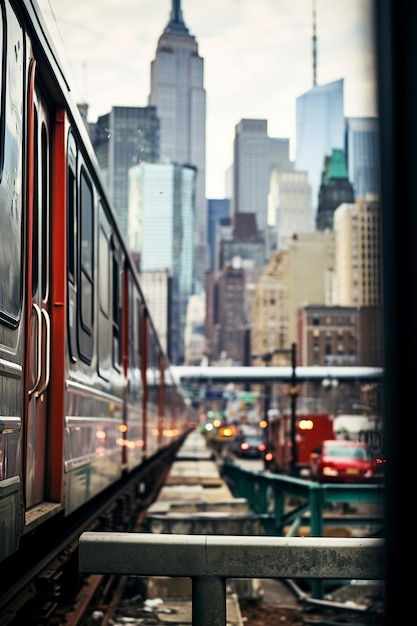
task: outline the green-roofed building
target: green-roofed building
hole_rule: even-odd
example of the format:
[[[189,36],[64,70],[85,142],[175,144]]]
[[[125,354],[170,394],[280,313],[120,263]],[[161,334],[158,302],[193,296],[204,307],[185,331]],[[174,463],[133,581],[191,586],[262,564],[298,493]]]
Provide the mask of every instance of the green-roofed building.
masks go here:
[[[345,159],[344,151],[340,149],[333,149],[331,157],[326,157],[323,169],[322,176],[322,184],[328,184],[330,180],[337,179],[348,179],[348,174],[347,167]]]
[[[338,149],[333,149],[331,155],[327,155],[324,160],[321,179],[321,184],[319,194],[319,202],[316,221],[316,226],[317,230],[333,229],[333,213],[340,204],[354,202],[354,191],[352,183],[348,180],[348,172],[344,150]]]

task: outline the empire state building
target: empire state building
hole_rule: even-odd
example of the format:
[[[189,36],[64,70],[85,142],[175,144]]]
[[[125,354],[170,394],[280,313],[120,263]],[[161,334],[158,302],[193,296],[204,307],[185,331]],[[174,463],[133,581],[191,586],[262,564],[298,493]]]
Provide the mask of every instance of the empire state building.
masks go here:
[[[148,103],[157,107],[157,114],[160,120],[160,158],[162,162],[171,162],[181,165],[193,166],[197,169],[195,208],[194,275],[196,293],[204,289],[204,274],[208,265],[207,224],[207,210],[205,189],[206,169],[206,96],[204,86],[204,60],[199,55],[197,42],[186,26],[183,19],[180,0],[172,0],[170,19],[159,39],[155,57],[151,64],[151,90]]]

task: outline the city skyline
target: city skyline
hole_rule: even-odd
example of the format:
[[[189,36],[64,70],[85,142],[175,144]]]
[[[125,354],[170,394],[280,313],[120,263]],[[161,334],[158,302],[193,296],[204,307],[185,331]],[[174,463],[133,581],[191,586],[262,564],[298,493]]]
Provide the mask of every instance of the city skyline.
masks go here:
[[[184,21],[190,33],[195,36],[205,64],[205,87],[207,95],[207,178],[206,193],[208,198],[224,197],[225,173],[232,161],[235,126],[244,118],[267,119],[269,137],[289,137],[291,159],[295,153],[295,126],[296,98],[313,86],[312,21],[313,0],[264,0],[254,3],[249,0],[214,0],[210,4],[181,0]],[[150,65],[155,53],[158,40],[170,18],[171,0],[109,0],[98,8],[94,4],[73,0],[70,15],[65,0],[38,0],[73,90],[74,98],[89,105],[89,120],[95,122],[98,116],[109,112],[112,106],[147,106],[150,89]],[[345,82],[345,113],[347,117],[376,115],[374,46],[372,32],[372,0],[316,0],[317,26],[317,81],[318,85],[342,78]]]

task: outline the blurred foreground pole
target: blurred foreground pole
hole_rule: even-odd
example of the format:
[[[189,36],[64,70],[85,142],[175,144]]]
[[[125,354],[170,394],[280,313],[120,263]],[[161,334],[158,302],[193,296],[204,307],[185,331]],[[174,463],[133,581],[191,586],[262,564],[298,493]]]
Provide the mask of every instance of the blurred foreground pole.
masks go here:
[[[410,512],[411,501],[400,500],[399,494],[415,494],[415,462],[417,434],[416,405],[417,315],[417,0],[374,0],[378,91],[378,114],[380,125],[381,202],[382,212],[382,262],[385,378],[384,385],[384,424],[387,459],[386,500],[386,605],[385,626],[397,625],[400,611],[407,609],[415,596],[415,582],[413,577],[404,576],[404,558],[409,552],[413,533],[404,532],[403,505]]]

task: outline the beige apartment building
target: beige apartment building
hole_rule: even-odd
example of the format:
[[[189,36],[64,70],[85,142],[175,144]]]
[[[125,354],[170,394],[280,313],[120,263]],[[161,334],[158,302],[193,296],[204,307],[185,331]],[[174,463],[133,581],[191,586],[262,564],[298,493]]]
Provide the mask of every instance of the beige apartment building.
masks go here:
[[[334,227],[336,244],[335,255],[335,288],[334,303],[343,306],[381,306],[381,228],[380,203],[377,196],[368,195],[363,199],[359,199],[354,203],[343,203],[334,211]]]
[[[289,324],[290,312],[289,308],[288,259],[288,251],[281,251],[271,256],[256,285],[255,291],[252,302],[251,327],[251,353],[252,365],[263,365],[268,362],[277,365],[287,364],[289,358],[286,352],[290,346],[289,339]]]
[[[288,248],[272,256],[257,285],[253,302],[251,326],[251,353],[258,356],[253,359],[254,364],[289,364],[291,343],[295,342],[298,346],[298,362],[307,365],[333,363],[344,364],[380,365],[383,358],[380,347],[382,330],[381,309],[380,212],[377,196],[368,196],[353,203],[343,203],[335,210],[334,229],[300,234],[293,237]],[[322,312],[312,332],[326,338],[323,350],[317,351],[317,338],[309,343],[301,340],[308,335],[307,329],[302,327],[308,318],[307,311],[315,307]],[[355,319],[354,326],[345,333],[345,322],[340,322],[342,318],[350,319],[349,324]],[[336,349],[329,348],[337,338]],[[349,347],[340,337],[348,338]],[[332,329],[328,325],[329,318],[333,320]],[[330,329],[333,339],[329,341]]]
[[[297,308],[309,304],[331,304],[334,265],[335,243],[333,230],[294,235],[287,249],[272,255],[256,287],[252,308],[251,333],[251,352],[253,356],[253,364],[261,365],[271,356],[270,362],[276,365],[289,364],[291,344],[297,341]]]
[[[273,170],[270,180],[270,188],[268,198],[268,224],[273,232],[273,249],[280,251],[288,248],[294,233],[310,232],[314,230],[312,224],[311,191],[306,172],[284,171]]]

